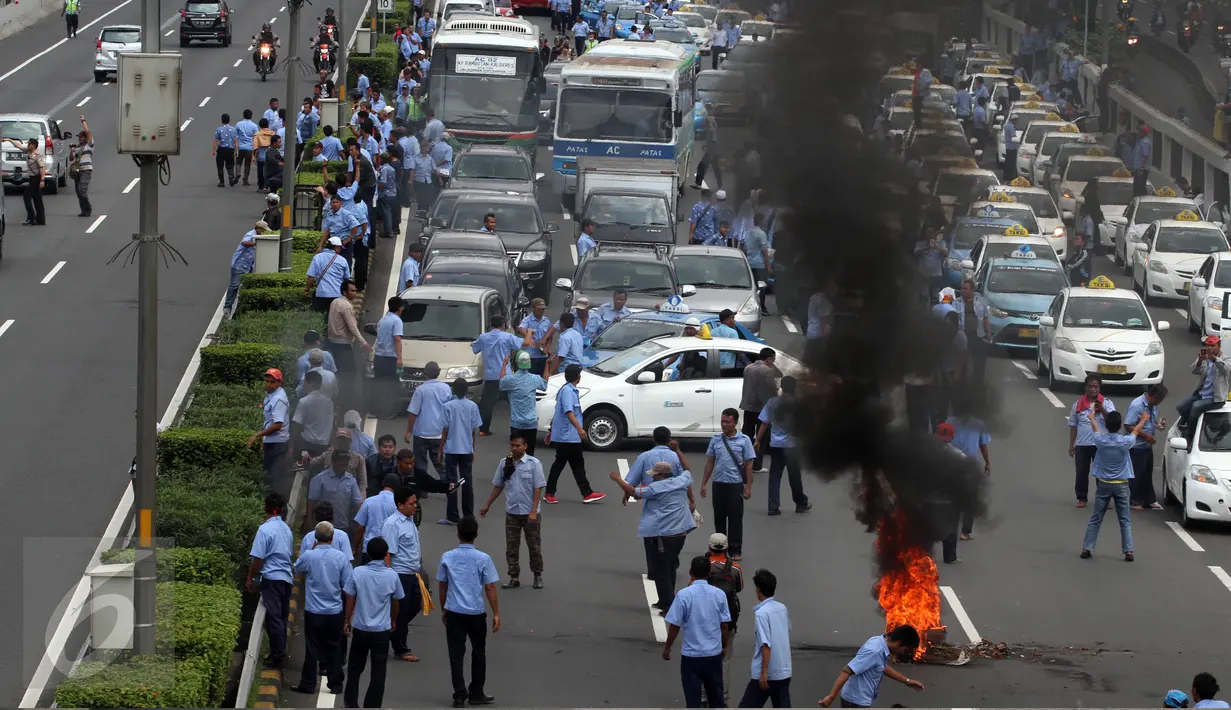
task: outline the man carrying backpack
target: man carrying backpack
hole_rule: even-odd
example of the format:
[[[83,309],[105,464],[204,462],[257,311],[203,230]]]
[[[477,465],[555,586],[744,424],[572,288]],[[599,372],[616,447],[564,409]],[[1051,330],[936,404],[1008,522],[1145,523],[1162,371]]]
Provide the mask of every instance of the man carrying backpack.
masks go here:
[[[723,663],[723,680],[724,702],[729,696],[730,665],[733,653],[733,640],[737,630],[737,624],[740,612],[740,603],[737,595],[744,590],[744,581],[740,565],[732,560],[728,553],[728,537],[721,533],[713,533],[709,539],[707,555],[711,565],[708,580],[709,585],[723,591],[727,598],[731,619],[728,625],[728,636],[729,642],[724,654]]]

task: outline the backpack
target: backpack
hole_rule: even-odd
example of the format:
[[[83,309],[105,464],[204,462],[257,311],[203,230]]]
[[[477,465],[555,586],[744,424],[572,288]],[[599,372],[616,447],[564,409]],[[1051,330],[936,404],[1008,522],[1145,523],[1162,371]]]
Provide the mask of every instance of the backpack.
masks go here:
[[[738,587],[735,572],[732,567],[732,561],[729,556],[724,563],[712,562],[710,572],[707,580],[708,584],[723,591],[727,599],[731,619],[729,623],[730,628],[735,629],[740,611],[740,603],[736,591]]]

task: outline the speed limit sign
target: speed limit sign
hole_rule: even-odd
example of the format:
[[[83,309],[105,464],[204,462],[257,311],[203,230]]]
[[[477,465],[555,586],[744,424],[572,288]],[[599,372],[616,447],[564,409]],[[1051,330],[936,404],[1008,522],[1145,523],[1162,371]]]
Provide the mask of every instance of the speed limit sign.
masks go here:
[[[378,0],[377,5],[377,11],[381,14],[388,14],[394,12],[395,6],[394,0]]]

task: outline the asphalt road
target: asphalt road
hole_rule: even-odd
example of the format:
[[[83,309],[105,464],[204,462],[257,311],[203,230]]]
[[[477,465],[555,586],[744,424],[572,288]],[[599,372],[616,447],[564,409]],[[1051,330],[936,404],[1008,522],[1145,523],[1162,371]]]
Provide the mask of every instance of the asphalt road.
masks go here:
[[[0,496],[10,501],[9,522],[21,544],[9,574],[0,579],[0,623],[11,639],[0,652],[0,702],[15,706],[43,651],[55,608],[81,575],[125,487],[134,448],[137,271],[106,260],[129,243],[138,223],[137,166],[114,151],[118,114],[116,84],[93,82],[94,40],[104,25],[140,23],[140,2],[101,0],[84,8],[78,37],[65,42],[63,20],[56,15],[0,43],[0,86],[6,111],[50,112],[68,130],[77,133],[83,112],[96,136],[93,219],[81,218],[71,182],[58,196],[46,196],[47,227],[23,227],[24,211],[19,193],[6,194],[8,232],[0,272],[0,361],[8,376],[0,382],[0,426],[16,434],[0,476]],[[219,115],[228,111],[237,122],[244,107],[260,115],[272,96],[284,94],[283,74],[262,85],[252,69],[246,39],[268,20],[285,41],[288,19],[276,0],[251,0],[234,5],[236,42],[229,48],[194,45],[185,50],[182,115],[185,122],[181,157],[171,158],[171,185],[160,188],[160,228],[188,262],[162,269],[159,296],[159,414],[168,401],[227,286],[230,253],[263,210],[263,200],[254,187],[219,189],[210,150]],[[177,50],[178,4],[163,4],[163,48]],[[363,0],[346,0],[347,15],[357,19]]]
[[[1187,77],[1172,66],[1143,52],[1139,52],[1129,63],[1132,79],[1132,90],[1157,110],[1172,118],[1178,118],[1179,109],[1183,108],[1190,121],[1193,130],[1208,138],[1213,136],[1213,115],[1208,106],[1208,93],[1204,87],[1193,86]],[[1204,43],[1191,51],[1195,61],[1202,50],[1212,55],[1212,49]],[[1160,41],[1174,43],[1175,38],[1173,29],[1163,32]],[[1217,61],[1212,58],[1216,74]]]
[[[976,524],[974,541],[961,543],[962,565],[939,565],[944,596],[942,620],[955,644],[985,638],[1017,649],[1008,660],[977,659],[963,668],[923,666],[908,671],[929,686],[923,696],[886,681],[877,704],[946,707],[1152,707],[1172,687],[1187,688],[1193,674],[1204,669],[1225,676],[1221,641],[1208,631],[1231,621],[1231,591],[1210,568],[1231,565],[1231,536],[1219,529],[1199,529],[1186,538],[1167,524],[1178,520],[1177,510],[1134,513],[1135,564],[1121,562],[1114,518],[1109,516],[1094,560],[1077,558],[1089,511],[1073,508],[1073,461],[1068,457],[1065,418],[1077,391],[1050,394],[1034,376],[1032,352],[994,357],[987,365],[987,379],[1001,393],[1009,430],[993,432],[989,519]],[[681,707],[677,646],[670,664],[660,658],[664,630],[649,608],[642,548],[636,537],[637,503],[622,508],[608,473],[624,470],[649,442],[633,442],[618,452],[585,456],[591,486],[610,495],[602,504],[584,506],[568,471],[561,477],[559,506],[544,506],[545,590],[500,591],[503,629],[488,638],[488,691],[502,707]],[[828,485],[806,475],[804,485],[815,506],[809,514],[767,517],[765,475],[758,475],[745,516],[745,575],[765,566],[779,576],[779,599],[792,611],[793,704],[806,707],[824,695],[860,643],[883,630],[884,621],[870,592],[874,582],[873,539],[853,518],[851,480]],[[441,707],[451,700],[446,642],[437,611],[413,622],[411,646],[422,662],[412,665],[391,661],[384,703],[392,706]],[[1168,352],[1167,381],[1175,394],[1162,406],[1174,420],[1173,406],[1191,386],[1189,363],[1199,344],[1173,308],[1150,308],[1154,316],[1173,324],[1162,336]],[[433,575],[441,554],[456,544],[453,528],[433,524],[445,511],[441,495],[426,500],[422,533],[426,574]],[[734,705],[747,681],[753,646],[749,625],[756,596],[750,587],[742,596],[745,622],[736,640],[731,682]],[[506,445],[499,435],[479,440],[474,476],[476,504],[481,506]],[[541,198],[546,219],[562,223],[553,251],[554,277],[571,276],[570,223],[563,220],[555,195]],[[477,546],[491,554],[502,577],[506,574],[500,501],[482,524]],[[762,334],[774,346],[794,351],[803,344],[797,326],[775,316],[765,319]],[[378,318],[394,245],[382,239],[379,267],[369,290],[367,319]],[[700,504],[707,522],[691,536],[682,559],[701,553],[713,528],[710,504]],[[315,699],[288,692],[284,705],[333,707],[341,701],[324,693]],[[369,433],[395,435],[401,443],[406,420],[369,420]],[[704,468],[704,443],[683,445],[697,477]],[[1108,395],[1123,409],[1136,392],[1111,390]],[[504,432],[508,408],[499,405],[492,431]],[[1096,267],[1119,283],[1124,278],[1104,258]],[[550,447],[540,445],[537,454],[547,468],[554,458]],[[549,150],[539,150],[539,171],[550,171]]]

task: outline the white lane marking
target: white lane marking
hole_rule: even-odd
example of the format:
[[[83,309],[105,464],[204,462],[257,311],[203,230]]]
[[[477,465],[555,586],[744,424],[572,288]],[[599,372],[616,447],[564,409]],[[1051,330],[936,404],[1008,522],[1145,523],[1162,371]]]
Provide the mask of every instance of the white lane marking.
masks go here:
[[[13,319],[9,319],[2,324],[0,324],[0,337],[12,326],[15,321]]]
[[[180,131],[183,132],[194,119],[190,117],[182,123],[180,127]]]
[[[167,31],[164,35],[164,36],[168,36],[172,35],[175,31],[174,27],[173,29]]]
[[[201,102],[198,107],[203,107],[209,102],[211,97],[210,96],[206,96]]]
[[[320,685],[316,699],[316,708],[335,708],[338,696],[329,692],[327,688],[327,684],[321,678]]]
[[[963,629],[971,644],[977,644],[983,639],[978,633],[971,619],[965,610],[958,596],[951,586],[941,586],[940,588]]]
[[[1231,577],[1221,566],[1209,566],[1208,568],[1230,592],[1231,590]]]
[[[406,236],[410,231],[410,224],[413,212],[406,210],[403,215],[401,227],[395,240],[394,249],[394,258],[390,259],[390,270],[386,298],[386,302],[391,298],[401,293],[405,289],[400,279],[400,273],[401,265],[406,258],[407,253],[405,244]]]
[[[273,23],[278,19],[276,15],[275,17],[271,18],[269,22],[272,24]]]
[[[657,601],[657,590],[654,582],[648,579],[648,576],[643,574],[642,576],[645,593],[655,635],[656,643],[665,643],[667,636],[667,631],[665,619],[658,614],[659,610],[652,605]]]
[[[48,284],[61,269],[66,265],[66,261],[60,261],[54,266],[46,276],[42,279],[41,284]]]
[[[102,86],[108,86],[112,83],[108,80],[103,82]]]
[[[44,56],[68,42],[68,38],[64,38],[36,54],[6,73],[0,76],[0,82],[12,76],[35,61]],[[80,31],[84,31],[97,24],[110,15],[118,11],[132,2],[132,0],[125,0],[118,5],[89,23],[79,28]]]
[[[93,223],[84,231],[87,234],[93,233],[102,222],[106,219],[107,215],[104,214],[95,219]]]
[[[570,244],[569,246],[572,260],[575,266],[579,263],[579,259],[578,252],[577,248],[575,244]]]
[[[1174,309],[1180,316],[1187,318],[1188,316],[1188,311],[1184,309],[1178,307]]]
[[[226,82],[228,77],[224,76],[219,81],[217,85],[222,86]]]
[[[1029,380],[1037,380],[1037,375],[1030,370],[1028,366],[1016,360],[1011,360],[1012,364],[1020,370]]]
[[[1204,548],[1185,530],[1177,523],[1172,521],[1167,521],[1166,524],[1181,540],[1191,550],[1195,552],[1205,552]]]
[[[121,194],[127,194],[139,183],[140,179],[139,177],[132,179],[124,189]]]
[[[1063,409],[1065,405],[1046,387],[1037,388],[1043,396],[1055,407]]]
[[[376,436],[378,423],[378,418],[370,416],[367,416],[364,422],[364,432],[375,440]]]
[[[278,11],[281,12],[282,12],[285,10],[285,6],[281,7],[280,7]]]
[[[83,100],[76,104],[77,107],[81,107],[83,106],[90,101],[91,97],[90,96],[86,96]]]
[[[618,458],[617,461],[619,472],[622,477],[626,477],[628,474],[630,468],[628,460],[624,458]]]
[[[242,57],[241,59],[237,59],[233,65],[233,67],[238,67],[243,61]]]
[[[785,327],[790,333],[794,334],[799,332],[799,329],[797,327],[787,316],[783,315],[781,319]]]
[[[562,218],[566,221],[571,221],[572,219],[571,213],[567,211],[563,211],[562,214]]]

